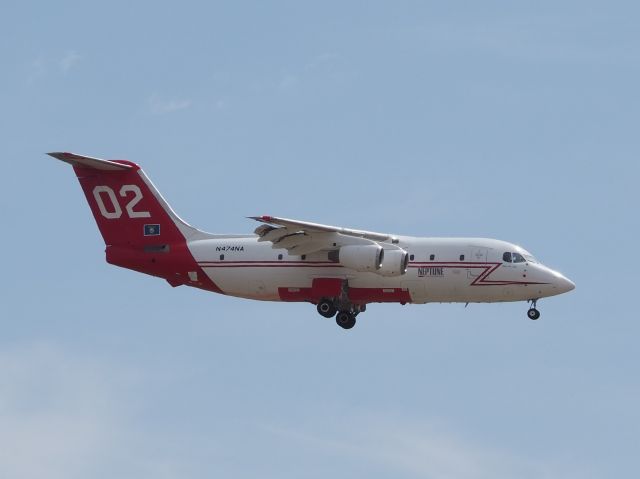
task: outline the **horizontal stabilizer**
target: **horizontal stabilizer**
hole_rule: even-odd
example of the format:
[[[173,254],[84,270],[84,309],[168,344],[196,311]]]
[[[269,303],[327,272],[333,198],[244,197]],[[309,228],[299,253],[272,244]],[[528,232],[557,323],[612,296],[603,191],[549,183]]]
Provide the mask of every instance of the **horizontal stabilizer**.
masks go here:
[[[85,156],[64,152],[52,152],[47,154],[57,159],[68,163],[74,166],[78,166],[88,168],[107,171],[125,171],[133,168],[131,165]]]

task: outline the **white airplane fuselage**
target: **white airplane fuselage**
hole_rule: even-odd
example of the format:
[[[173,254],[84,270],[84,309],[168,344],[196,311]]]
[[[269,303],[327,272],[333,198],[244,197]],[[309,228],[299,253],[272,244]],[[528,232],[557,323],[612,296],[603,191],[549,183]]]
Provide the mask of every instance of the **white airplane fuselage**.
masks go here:
[[[394,277],[385,277],[373,272],[358,272],[328,260],[326,253],[315,253],[302,256],[290,256],[285,249],[273,249],[270,243],[258,243],[258,236],[232,236],[188,242],[188,246],[201,269],[225,294],[245,298],[270,301],[313,301],[314,297],[310,290],[315,278],[332,278],[348,281],[353,302],[399,302],[403,303],[458,302],[468,303],[481,302],[524,301],[561,294],[574,288],[573,283],[562,275],[534,260],[517,263],[503,261],[504,252],[523,252],[523,248],[504,241],[482,238],[424,238],[399,236],[397,245],[409,253],[410,258],[406,274]]]

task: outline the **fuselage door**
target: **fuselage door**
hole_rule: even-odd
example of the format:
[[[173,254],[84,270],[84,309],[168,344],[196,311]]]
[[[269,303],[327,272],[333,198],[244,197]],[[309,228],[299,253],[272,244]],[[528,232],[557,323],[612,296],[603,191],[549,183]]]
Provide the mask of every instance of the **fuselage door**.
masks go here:
[[[473,247],[472,246],[471,251],[470,262],[487,263],[488,248],[478,247]]]
[[[480,274],[484,273],[485,269],[482,265],[486,264],[488,256],[488,248],[478,247],[471,247],[469,262],[472,263],[478,263],[478,265],[472,264],[467,268],[468,274],[468,278],[472,279],[477,278]]]

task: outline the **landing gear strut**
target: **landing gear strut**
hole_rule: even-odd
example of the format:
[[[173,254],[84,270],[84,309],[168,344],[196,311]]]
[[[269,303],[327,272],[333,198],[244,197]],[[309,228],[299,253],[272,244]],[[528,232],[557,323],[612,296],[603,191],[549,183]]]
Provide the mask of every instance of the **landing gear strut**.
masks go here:
[[[336,316],[336,323],[341,327],[345,329],[350,329],[355,326],[356,322],[355,314],[349,311],[340,311]]]
[[[531,301],[530,299],[531,305],[531,306],[527,313],[528,318],[532,320],[536,320],[540,317],[540,313],[536,308],[537,303],[537,299],[532,299]]]
[[[327,318],[330,318],[336,315],[337,309],[333,302],[325,299],[320,301],[317,305],[317,310],[319,314]]]
[[[317,304],[317,310],[320,315],[327,318],[335,317],[337,324],[344,329],[350,329],[354,327],[356,323],[356,316],[360,313],[366,311],[366,304],[355,304],[350,301],[349,294],[349,288],[347,280],[342,280],[340,292],[334,296],[327,296],[320,298]]]

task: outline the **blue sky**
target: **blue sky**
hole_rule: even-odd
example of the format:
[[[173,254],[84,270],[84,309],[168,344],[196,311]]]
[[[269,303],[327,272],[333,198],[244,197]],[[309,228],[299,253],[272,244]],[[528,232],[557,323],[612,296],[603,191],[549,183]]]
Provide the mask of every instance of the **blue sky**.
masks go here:
[[[640,39],[635,2],[181,2],[62,2],[5,2],[0,37],[0,124],[5,169],[0,178],[0,203],[4,217],[0,360],[0,476],[10,478],[153,478],[247,477],[552,478],[631,477],[637,470],[639,415],[637,288],[633,259],[637,253],[638,219]],[[421,236],[489,236],[519,243],[578,284],[575,292],[540,302],[541,321],[526,320],[526,304],[397,306],[372,305],[347,334],[308,305],[249,302],[180,287],[105,264],[102,242],[71,169],[43,154],[59,150],[140,163],[175,209],[192,224],[211,232],[246,233],[255,227],[245,215],[272,214],[371,230]]]

